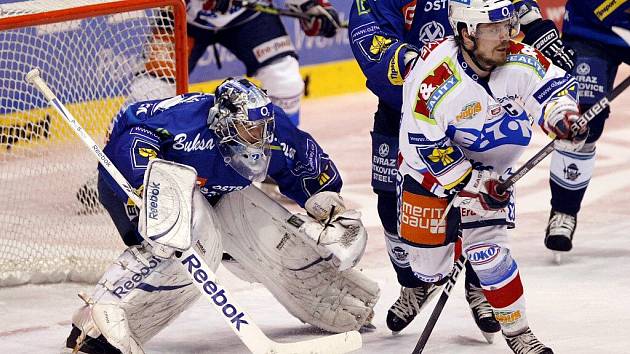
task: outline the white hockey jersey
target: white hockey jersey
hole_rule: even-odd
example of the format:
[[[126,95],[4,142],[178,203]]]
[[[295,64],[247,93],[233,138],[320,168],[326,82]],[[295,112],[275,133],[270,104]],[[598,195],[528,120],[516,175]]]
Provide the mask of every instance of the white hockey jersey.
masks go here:
[[[403,175],[408,174],[437,196],[445,196],[445,189],[451,189],[463,180],[473,166],[481,165],[492,169],[500,175],[506,176],[510,174],[513,166],[530,141],[534,121],[541,125],[545,104],[554,97],[568,94],[577,100],[577,82],[561,69],[555,66],[537,50],[524,44],[511,42],[508,50],[507,63],[494,69],[488,79],[479,78],[466,63],[452,36],[439,41],[430,43],[423,47],[418,61],[408,74],[403,87],[403,101],[401,126],[399,138],[399,170]]]

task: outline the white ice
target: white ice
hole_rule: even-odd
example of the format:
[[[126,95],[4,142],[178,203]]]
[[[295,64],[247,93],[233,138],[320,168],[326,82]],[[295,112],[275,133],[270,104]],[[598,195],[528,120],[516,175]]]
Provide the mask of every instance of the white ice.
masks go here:
[[[551,254],[542,244],[549,210],[548,172],[549,158],[518,183],[517,198],[518,225],[511,233],[513,253],[519,265],[528,305],[527,315],[534,333],[557,353],[630,353],[630,177],[630,92],[625,92],[613,105],[613,112],[597,150],[598,158],[596,169],[580,213],[573,251],[564,258],[563,264],[555,265]],[[376,308],[376,331],[363,334],[364,343],[360,353],[411,353],[432,309],[433,303],[400,335],[392,336],[385,324],[385,313],[398,296],[399,288],[385,250],[382,233],[375,207],[375,198],[369,186],[370,168],[370,142],[369,138],[376,101],[368,92],[332,98],[308,100],[304,103],[302,127],[317,138],[341,168],[345,182],[343,193],[351,205],[361,210],[370,235],[367,251],[359,266],[366,274],[379,282],[382,294]],[[0,353],[58,353],[69,331],[71,314],[82,302],[75,294],[79,291],[90,292],[91,285],[55,284],[0,289]],[[200,301],[146,345],[147,353],[246,353],[246,349],[209,304]],[[425,349],[425,353],[508,353],[509,349],[499,336],[492,345],[486,344],[473,321],[463,294],[463,282],[460,278]],[[291,342],[325,335],[289,315],[262,286],[242,282],[221,268],[218,276],[267,335],[277,341]],[[520,162],[525,161],[547,142],[546,137],[537,129],[532,145]]]

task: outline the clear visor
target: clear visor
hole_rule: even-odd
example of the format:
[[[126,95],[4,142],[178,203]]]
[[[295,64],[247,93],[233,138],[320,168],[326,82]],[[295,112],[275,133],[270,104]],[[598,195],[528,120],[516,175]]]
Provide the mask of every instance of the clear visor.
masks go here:
[[[520,29],[520,25],[517,16],[514,14],[510,19],[505,21],[493,23],[482,23],[478,24],[476,29],[475,36],[476,38],[490,40],[508,40],[514,38],[519,35]]]
[[[227,129],[228,131],[218,135],[224,135],[219,144],[219,149],[226,163],[227,163],[242,176],[254,182],[260,182],[265,179],[271,155],[270,144],[273,140],[274,120],[272,118],[255,121],[234,120],[229,123]]]

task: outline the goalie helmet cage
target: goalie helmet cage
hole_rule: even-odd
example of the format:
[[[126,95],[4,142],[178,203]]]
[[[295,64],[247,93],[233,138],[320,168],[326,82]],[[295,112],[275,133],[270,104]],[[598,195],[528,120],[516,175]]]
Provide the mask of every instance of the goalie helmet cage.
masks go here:
[[[166,97],[187,91],[186,7],[183,0],[33,0],[0,5],[0,224],[0,287],[23,284],[71,281],[96,282],[111,261],[115,259],[125,247],[106,212],[97,201],[96,176],[96,162],[72,131],[34,88],[24,81],[25,74],[33,68],[41,68],[42,76],[97,143],[103,145],[110,122],[121,109],[138,100]]]

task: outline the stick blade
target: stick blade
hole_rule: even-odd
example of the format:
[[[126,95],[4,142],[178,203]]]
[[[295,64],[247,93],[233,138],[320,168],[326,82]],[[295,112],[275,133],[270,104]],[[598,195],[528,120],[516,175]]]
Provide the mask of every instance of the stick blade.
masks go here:
[[[362,339],[360,333],[357,331],[350,331],[342,333],[294,343],[281,343],[273,342],[268,350],[263,352],[269,354],[291,354],[304,353],[337,354],[341,354],[346,353],[360,349],[362,346]]]

